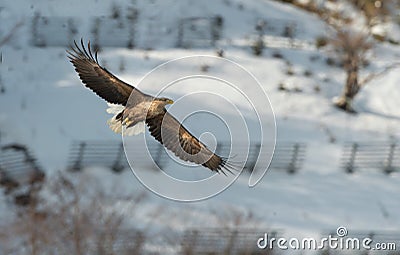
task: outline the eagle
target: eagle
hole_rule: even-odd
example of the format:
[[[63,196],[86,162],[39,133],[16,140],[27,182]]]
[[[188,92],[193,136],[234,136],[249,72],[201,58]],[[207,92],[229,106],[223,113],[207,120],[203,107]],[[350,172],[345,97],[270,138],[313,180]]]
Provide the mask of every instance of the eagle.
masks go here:
[[[136,135],[145,131],[146,124],[150,133],[156,140],[182,160],[191,162],[205,167],[215,172],[226,174],[226,172],[232,173],[235,168],[232,163],[228,162],[228,158],[219,156],[213,152],[203,143],[193,135],[175,118],[166,110],[165,106],[173,103],[173,100],[165,97],[154,97],[144,93],[133,86],[121,80],[99,64],[96,50],[93,56],[89,40],[86,49],[82,39],[79,46],[75,40],[73,45],[67,51],[68,57],[75,69],[84,85],[108,103],[109,107],[107,112],[115,115],[106,122],[114,132],[119,133],[123,132],[124,135]]]

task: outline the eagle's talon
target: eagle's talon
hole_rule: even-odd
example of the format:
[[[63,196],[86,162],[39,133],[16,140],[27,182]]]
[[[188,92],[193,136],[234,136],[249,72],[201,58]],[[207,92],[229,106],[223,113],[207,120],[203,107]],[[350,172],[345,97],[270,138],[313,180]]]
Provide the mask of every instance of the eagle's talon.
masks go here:
[[[128,119],[130,118],[125,118],[122,123],[124,125],[128,127],[131,126],[129,125],[133,123],[134,122]]]

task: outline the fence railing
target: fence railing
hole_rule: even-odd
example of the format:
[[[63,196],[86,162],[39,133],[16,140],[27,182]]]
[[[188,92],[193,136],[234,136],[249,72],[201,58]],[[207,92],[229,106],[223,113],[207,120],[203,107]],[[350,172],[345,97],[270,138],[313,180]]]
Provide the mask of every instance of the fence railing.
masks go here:
[[[25,145],[13,143],[14,144],[8,144],[0,147],[0,185],[5,187],[6,194],[7,193],[20,186],[26,184],[33,184],[37,182],[42,182],[46,176],[44,172],[37,162],[37,160]]]
[[[276,146],[273,159],[272,159],[270,167],[272,169],[278,169],[285,170],[291,174],[295,173],[301,169],[306,155],[306,144],[302,143],[278,143]]]
[[[341,238],[343,239],[343,248],[348,251],[352,251],[352,254],[382,254],[373,252],[376,251],[384,252],[384,254],[398,254],[398,243],[400,240],[400,232],[396,230],[397,231],[383,230],[364,230],[362,231],[358,230],[346,229],[345,232]],[[330,235],[333,237],[338,237],[337,230],[333,230],[329,232],[324,232],[321,234],[321,238],[325,237],[326,238]],[[369,245],[369,249],[364,247]]]
[[[78,171],[85,167],[94,166],[101,166],[109,168],[116,172],[120,172],[125,168],[129,167],[125,154],[122,142],[114,141],[74,141],[71,146],[68,162],[68,170]],[[305,156],[307,146],[303,143],[278,143],[271,164],[270,169],[285,170],[289,173],[295,173],[301,169]],[[172,161],[162,145],[157,143],[148,148],[151,156],[155,163],[160,167],[168,166]],[[260,149],[260,144],[254,144],[249,148],[242,148],[248,151],[248,157],[244,167],[249,171],[252,171],[257,161]],[[230,144],[221,143],[218,147],[216,151],[222,155],[229,155]],[[137,148],[137,151],[129,151],[129,153],[143,153],[143,148]],[[152,166],[152,162],[148,162],[148,166]],[[142,164],[147,162],[135,162]]]
[[[344,239],[340,246],[337,241],[337,249],[330,248],[328,242],[322,242],[323,238],[328,238],[329,235],[338,239],[337,230],[323,232],[317,237],[298,237],[291,235],[286,237],[284,229],[275,229],[261,228],[251,229],[235,228],[231,229],[217,228],[202,228],[198,229],[189,229],[184,232],[181,245],[181,254],[282,254],[285,250],[279,249],[279,246],[286,246],[289,251],[294,246],[293,251],[298,250],[315,250],[320,249],[322,254],[329,254],[330,249],[337,255],[337,251],[343,250],[352,254],[368,254],[376,249],[375,245],[379,243],[382,251],[384,250],[388,254],[397,254],[398,247],[397,246],[400,239],[400,232],[396,231],[375,230],[367,231],[348,231],[342,238]],[[281,238],[287,241],[283,244],[277,242]],[[369,238],[372,242],[363,243],[365,238]],[[261,247],[258,247],[258,242],[261,237],[265,240],[259,243]],[[369,245],[371,249],[364,248],[365,245]],[[299,242],[289,242],[289,240],[294,240]],[[267,233],[267,240],[264,238]],[[271,239],[276,240],[271,242]],[[270,244],[274,245],[271,248]]]
[[[85,167],[92,166],[100,166],[107,167],[111,169],[116,172],[120,172],[125,168],[130,167],[126,159],[122,142],[98,141],[81,141],[79,142],[73,142],[70,151],[68,162],[68,169],[71,170],[76,171],[80,170]]]
[[[214,17],[196,17],[184,18],[179,21],[178,30],[178,35],[177,46],[182,48],[203,47],[215,46],[217,40],[218,40],[222,37],[223,20],[222,16],[216,16]]]
[[[154,17],[150,18],[143,18],[139,21],[140,15],[139,10],[134,7],[130,6],[124,12],[117,15],[94,17],[89,18],[85,20],[74,17],[42,16],[38,11],[32,19],[31,34],[32,34],[31,43],[35,46],[39,47],[52,46],[58,46],[67,47],[73,44],[73,40],[80,40],[82,23],[89,22],[90,32],[88,39],[92,39],[92,45],[97,48],[106,47],[125,47],[130,49],[136,47],[147,49],[153,49],[159,47],[179,47],[184,48],[215,47],[218,42],[224,43],[221,39],[226,39],[225,43],[230,42],[233,45],[238,38],[228,38],[223,36],[224,24],[224,17],[220,15],[191,17],[182,18],[163,23]],[[296,39],[297,36],[301,30],[297,21],[286,19],[259,18],[249,25],[247,33],[254,37],[258,36],[264,40],[266,44],[272,47],[288,47],[297,49],[310,48],[309,43]],[[248,40],[241,38],[246,41],[246,45],[250,47]],[[160,44],[160,37],[164,38]]]
[[[235,229],[213,228],[209,229],[205,228],[201,229],[186,230],[182,238],[181,251],[182,254],[266,254],[266,250],[261,249],[257,246],[257,242],[260,238],[264,237],[264,233],[268,232],[269,238],[276,238],[281,234],[281,230],[269,229],[247,229],[239,228]]]
[[[343,169],[348,173],[353,173],[356,171],[366,169],[381,169],[385,173],[389,174],[393,172],[400,171],[400,146],[394,142],[389,143],[381,142],[369,143],[353,142],[344,144],[343,153],[341,163]]]

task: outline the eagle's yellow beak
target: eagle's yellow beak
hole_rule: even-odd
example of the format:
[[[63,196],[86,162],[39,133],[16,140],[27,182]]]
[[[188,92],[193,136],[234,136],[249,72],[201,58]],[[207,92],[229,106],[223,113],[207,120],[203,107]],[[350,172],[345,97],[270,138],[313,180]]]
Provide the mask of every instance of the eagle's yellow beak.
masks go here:
[[[167,104],[173,104],[175,102],[173,100],[169,99],[167,100]]]

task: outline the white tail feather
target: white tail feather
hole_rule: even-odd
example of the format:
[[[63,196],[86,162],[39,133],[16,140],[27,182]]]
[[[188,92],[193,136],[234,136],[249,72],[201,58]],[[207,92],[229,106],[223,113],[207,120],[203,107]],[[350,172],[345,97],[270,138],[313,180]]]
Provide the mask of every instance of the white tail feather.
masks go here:
[[[127,128],[124,125],[123,130],[123,135],[128,136],[132,136],[140,134],[145,132],[145,125],[144,121],[142,121],[131,127]]]
[[[123,111],[124,110],[124,106],[120,105],[113,104],[107,103],[109,107],[109,108],[106,109],[107,113],[112,114],[117,114]]]
[[[116,117],[118,114],[124,110],[124,107],[120,105],[110,104],[108,104],[109,108],[107,109],[107,113],[114,114],[112,118],[107,121],[107,123],[111,129],[112,130],[116,133],[123,133],[123,135],[128,136],[138,135],[139,134],[145,132],[145,123],[142,121],[131,127],[127,128],[126,127],[122,125],[121,119],[117,120]]]
[[[111,129],[112,130],[116,133],[121,133],[122,131],[122,125],[121,120],[117,120],[116,117],[118,115],[114,115],[112,118],[107,121],[107,123]]]

